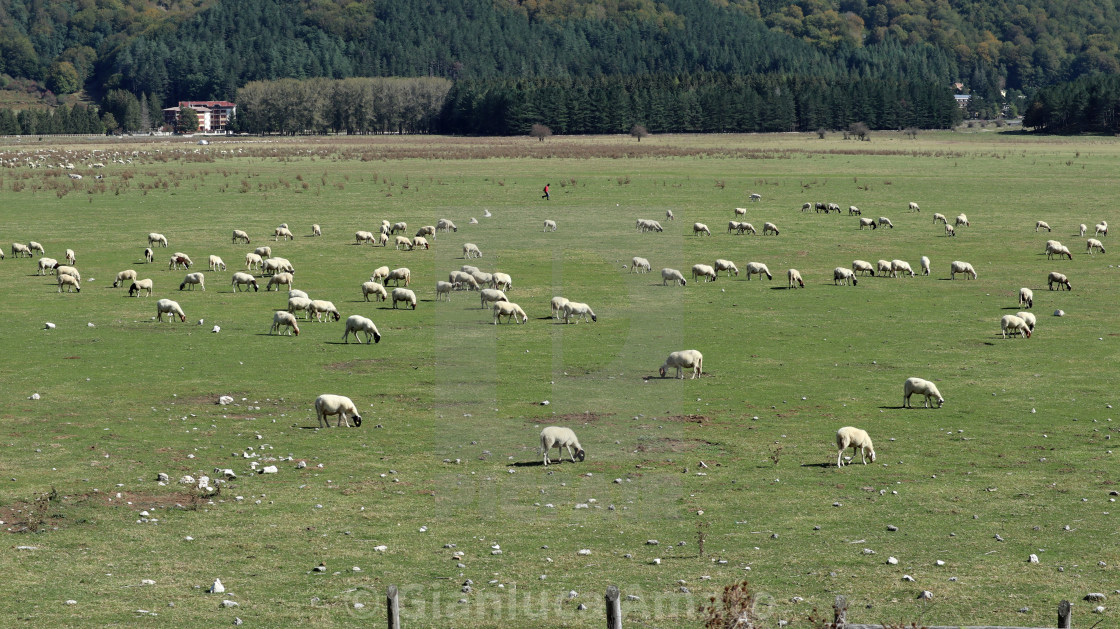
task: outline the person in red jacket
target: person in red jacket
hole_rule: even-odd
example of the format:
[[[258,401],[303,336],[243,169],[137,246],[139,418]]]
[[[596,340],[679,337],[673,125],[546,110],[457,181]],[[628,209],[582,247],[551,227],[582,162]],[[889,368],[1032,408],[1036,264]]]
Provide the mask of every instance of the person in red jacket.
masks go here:
[[[546,184],[546,185],[543,190],[543,193],[542,198],[548,200],[550,200],[550,195],[549,190],[550,184]]]

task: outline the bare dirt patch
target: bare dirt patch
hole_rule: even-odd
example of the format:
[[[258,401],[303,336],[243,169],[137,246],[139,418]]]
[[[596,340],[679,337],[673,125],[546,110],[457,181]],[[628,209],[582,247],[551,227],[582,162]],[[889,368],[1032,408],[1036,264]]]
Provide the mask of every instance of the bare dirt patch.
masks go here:
[[[677,453],[693,451],[702,445],[713,445],[709,440],[698,439],[658,438],[654,439],[644,440],[635,447],[635,451],[644,453],[655,452],[670,452]]]
[[[530,418],[526,419],[527,423],[535,424],[548,423],[556,424],[577,423],[593,423],[605,418],[613,416],[613,413],[606,413],[589,412],[585,413],[572,413],[555,415],[550,418]]]
[[[693,423],[701,425],[711,424],[711,420],[708,416],[691,414],[687,414],[685,415],[676,415],[663,417],[658,421],[672,422]]]

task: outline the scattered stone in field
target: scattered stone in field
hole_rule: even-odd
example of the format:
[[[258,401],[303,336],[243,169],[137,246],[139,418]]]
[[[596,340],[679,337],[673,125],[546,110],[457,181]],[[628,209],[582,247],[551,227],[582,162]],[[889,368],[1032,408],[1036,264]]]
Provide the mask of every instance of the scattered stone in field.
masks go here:
[[[803,601],[804,600],[802,597],[798,596],[792,596],[790,600],[791,603],[799,603]]]
[[[169,478],[168,474],[161,472],[157,474],[157,481],[160,482],[169,482]]]
[[[660,565],[662,560],[660,559],[662,558],[654,558],[651,562],[652,565]]]
[[[186,536],[182,539],[184,539],[184,541],[193,541],[194,539],[194,538],[190,536]]]
[[[141,581],[141,585],[155,585],[156,583],[154,580],[150,579],[144,579],[142,580]]]
[[[1070,531],[1072,530],[1070,526],[1069,525],[1065,525],[1063,528],[1064,531]]]
[[[275,474],[279,472],[277,466],[271,465],[270,466],[266,466],[259,472],[262,474]]]
[[[1004,540],[999,534],[995,534],[994,537],[995,540],[1001,542],[1005,541]]]
[[[44,329],[51,330],[56,328],[56,324],[55,324],[51,322],[45,322],[44,327]]]
[[[230,608],[239,607],[238,603],[234,601],[226,599],[221,602],[221,606],[224,608]]]
[[[307,467],[307,462],[302,460],[297,463],[296,468],[297,469],[303,469]]]
[[[818,531],[821,530],[821,526],[817,525],[813,527],[813,531],[814,530]]]
[[[895,557],[891,556],[887,558],[887,563],[891,565],[897,565],[899,560]]]
[[[1106,600],[1106,594],[1097,592],[1092,592],[1083,597],[1083,600],[1094,602],[1101,602]]]
[[[322,562],[317,566],[312,569],[316,572],[321,573],[322,573],[326,571],[327,569],[326,564]]]
[[[639,596],[630,594],[632,595],[627,595],[626,600],[629,601],[637,601],[641,600]]]
[[[221,583],[220,579],[216,578],[211,587],[207,591],[210,593],[223,593],[226,591],[225,586]]]
[[[579,611],[583,611],[587,609],[587,607],[585,604],[581,603],[575,608]]]
[[[1106,611],[1104,606],[1098,606],[1093,609],[1093,613],[1102,614]]]
[[[378,545],[372,549],[378,552],[383,552],[387,551],[387,546],[385,545]]]
[[[570,590],[567,594],[568,601],[569,600],[571,600],[577,597],[578,597],[578,592],[574,590]]]
[[[1039,563],[1039,559],[1037,555],[1033,553],[1029,555],[1028,562],[1032,564],[1037,564]]]
[[[959,579],[957,577],[953,576],[954,577],[950,577],[949,580],[951,582],[955,582]]]
[[[888,525],[887,528],[888,531],[895,532],[899,530],[897,526],[893,525]]]
[[[500,550],[492,550],[491,553],[491,555],[502,555],[504,551]]]
[[[1026,613],[1030,612],[1030,608],[1028,607],[1023,607],[1018,610],[1021,613]]]
[[[659,541],[655,539],[650,539],[646,541],[646,545],[658,545]]]
[[[862,552],[863,554],[868,555],[873,555],[877,552],[869,548],[864,548]]]
[[[1064,316],[1065,314],[1064,310],[1059,309],[1054,311],[1053,316],[1060,317]]]
[[[623,555],[624,558],[630,559],[633,557],[632,554],[628,553]]]
[[[235,399],[227,395],[223,395],[219,397],[218,403],[221,405],[228,405],[233,403]]]
[[[239,617],[235,617],[232,623],[233,625],[238,626],[242,625],[243,621]],[[361,603],[355,603],[355,606],[362,605]]]
[[[354,572],[361,572],[361,568],[357,566],[353,566],[351,570]]]
[[[467,593],[468,594],[472,592],[472,586],[468,584],[464,584],[461,588],[461,592],[463,593]]]
[[[66,606],[67,605],[76,605],[77,603],[77,601],[73,599],[69,599],[65,601]]]
[[[583,556],[587,556],[591,554],[591,551],[588,549],[580,549],[577,554]]]
[[[914,582],[915,580],[911,575],[905,574],[907,575],[903,575],[902,580],[909,582]]]
[[[1098,564],[1099,567],[1106,567],[1106,562],[1102,561],[1099,561]]]
[[[927,590],[923,590],[917,598],[921,600],[931,600],[933,596],[932,592]]]
[[[831,505],[834,507],[841,507],[842,505],[843,504],[839,502],[835,502]]]

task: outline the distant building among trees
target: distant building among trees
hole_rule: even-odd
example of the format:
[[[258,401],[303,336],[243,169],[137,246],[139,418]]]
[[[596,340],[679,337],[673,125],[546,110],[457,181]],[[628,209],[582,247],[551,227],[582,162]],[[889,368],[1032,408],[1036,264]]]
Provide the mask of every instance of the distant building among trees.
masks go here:
[[[193,110],[198,119],[197,131],[209,133],[220,133],[225,132],[236,113],[236,104],[226,101],[180,101],[177,106],[162,109],[165,124],[177,129],[181,129],[180,120],[181,112],[185,109]]]

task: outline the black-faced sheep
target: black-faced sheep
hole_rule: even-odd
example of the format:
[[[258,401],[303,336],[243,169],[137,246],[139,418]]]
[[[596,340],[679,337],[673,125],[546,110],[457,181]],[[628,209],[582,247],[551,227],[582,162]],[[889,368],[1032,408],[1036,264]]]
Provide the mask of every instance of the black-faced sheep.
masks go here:
[[[347,345],[349,336],[352,332],[355,338],[360,344],[361,340],[360,333],[366,334],[366,344],[375,343],[379,343],[382,338],[375,324],[369,319],[360,315],[352,315],[346,320],[344,334],[342,339]]]
[[[659,369],[659,375],[664,379],[667,375],[668,369],[676,368],[676,379],[683,379],[683,370],[687,368],[692,371],[691,379],[695,379],[702,374],[703,355],[696,350],[683,350],[670,353],[666,361]]]
[[[317,397],[314,404],[320,429],[325,424],[329,428],[329,416],[334,415],[339,416],[335,427],[340,427],[344,423],[350,428],[348,417],[354,419],[354,427],[360,427],[362,419],[355,405],[351,399],[345,396],[328,394],[324,394]]]
[[[941,408],[944,404],[944,400],[935,384],[927,380],[914,377],[906,379],[904,386],[903,408],[912,408],[910,404],[910,397],[916,393],[924,396],[924,407],[928,408],[932,407],[933,400],[936,399],[937,408]]]

